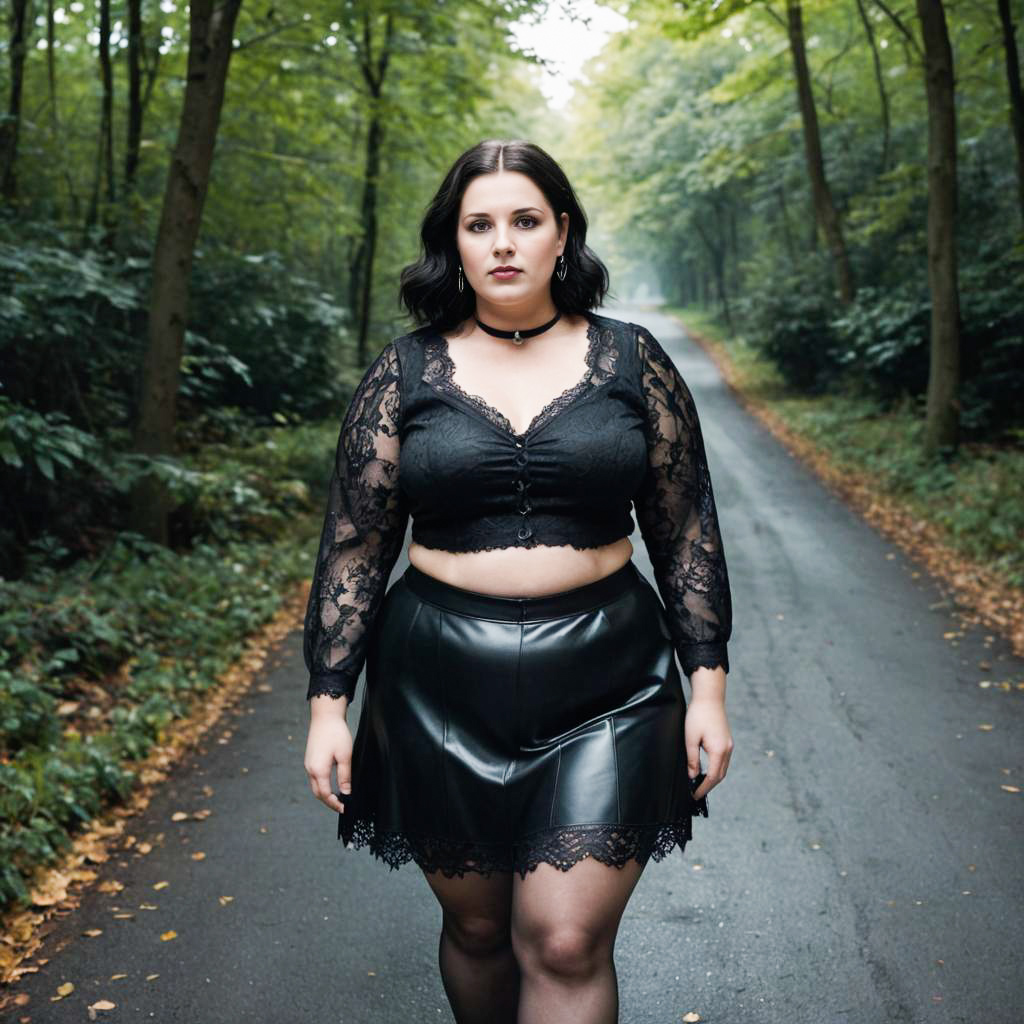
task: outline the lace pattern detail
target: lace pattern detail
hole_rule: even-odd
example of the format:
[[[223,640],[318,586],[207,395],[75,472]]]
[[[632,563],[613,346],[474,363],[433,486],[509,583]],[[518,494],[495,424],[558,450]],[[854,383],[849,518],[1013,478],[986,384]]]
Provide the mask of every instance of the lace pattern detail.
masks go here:
[[[339,838],[354,849],[368,846],[371,854],[389,865],[393,871],[412,860],[426,872],[440,871],[446,878],[463,877],[470,871],[486,877],[496,871],[517,872],[523,879],[541,863],[549,863],[565,872],[588,855],[610,866],[622,867],[632,858],[645,865],[650,858],[660,862],[678,845],[681,853],[692,836],[692,818],[684,818],[671,822],[635,825],[613,824],[582,824],[556,827],[532,834],[513,844],[481,843],[409,835],[399,832],[378,831],[373,818],[359,818],[351,822],[339,813]],[[706,807],[699,813],[707,817]]]
[[[638,524],[652,562],[657,584],[665,605],[670,631],[684,671],[689,675],[699,666],[729,668],[727,646],[732,626],[731,594],[724,550],[700,424],[692,393],[663,347],[648,330],[636,326],[641,366],[641,386],[646,400],[649,471],[634,502]]]
[[[399,447],[398,425],[401,418],[400,369],[393,341],[373,361],[354,392],[340,430],[329,487],[326,510],[304,622],[303,653],[310,676],[306,699],[322,694],[352,700],[366,655],[367,634],[381,601],[404,540],[409,514],[398,491]]]
[[[424,358],[423,381],[438,390],[456,395],[474,408],[498,428],[515,437],[525,437],[553,418],[584,395],[614,377],[618,354],[614,331],[591,320],[587,329],[588,346],[585,359],[587,369],[579,382],[549,401],[535,416],[522,434],[516,433],[509,419],[480,396],[467,392],[454,379],[455,366],[449,351],[447,339],[439,333],[433,333],[424,344]]]

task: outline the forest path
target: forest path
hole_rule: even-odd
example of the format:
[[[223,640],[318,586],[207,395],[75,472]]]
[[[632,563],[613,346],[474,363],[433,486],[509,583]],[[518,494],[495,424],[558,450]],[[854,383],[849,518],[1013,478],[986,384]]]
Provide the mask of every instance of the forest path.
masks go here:
[[[999,787],[1020,784],[1024,692],[978,687],[978,681],[1024,680],[1024,662],[973,630],[952,642],[943,635],[959,628],[939,590],[906,557],[835,498],[736,403],[708,358],[672,319],[650,310],[623,307],[602,312],[644,324],[662,341],[694,392],[705,438],[732,583],[735,627],[726,705],[736,745],[728,778],[710,794],[710,819],[696,819],[692,844],[645,871],[624,916],[615,948],[622,1024],[669,1024],[693,1009],[706,1021],[739,1024],[876,1024],[880,1022],[1017,1022],[1024,1002],[1019,956],[1022,932],[1021,796]],[[303,767],[308,712],[298,630],[273,655],[258,683],[221,722],[206,745],[179,764],[131,832],[156,844],[149,856],[113,858],[99,874],[125,883],[118,895],[92,891],[46,940],[40,956],[69,940],[47,965],[17,986],[32,1002],[9,1017],[53,1024],[86,1020],[86,1005],[107,998],[118,1005],[99,1019],[210,1024],[330,1022],[385,1024],[452,1020],[436,966],[441,910],[414,864],[392,872],[365,849],[348,851],[336,841],[336,817],[311,796]],[[207,819],[172,822],[172,813],[210,808]],[[637,531],[635,563],[654,579]],[[49,1001],[64,980],[77,986],[67,999]],[[361,707],[362,684],[348,719],[355,729]]]

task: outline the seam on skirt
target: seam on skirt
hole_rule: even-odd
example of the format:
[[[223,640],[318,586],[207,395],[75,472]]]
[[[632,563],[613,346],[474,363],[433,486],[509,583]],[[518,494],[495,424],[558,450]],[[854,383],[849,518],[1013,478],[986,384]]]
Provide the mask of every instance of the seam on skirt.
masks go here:
[[[622,816],[621,804],[620,781],[617,742],[616,721],[614,712],[608,716],[609,726],[611,734],[611,743],[613,758],[615,777],[616,812],[616,816],[620,821]]]
[[[448,731],[448,690],[446,677],[441,671],[441,654],[443,643],[443,632],[446,611],[438,608],[438,615],[435,652],[434,678],[438,680],[441,691],[442,719],[442,744],[439,752],[440,768],[444,798],[444,821],[446,829],[450,829],[451,822],[450,805],[448,787],[449,783],[447,767]]]
[[[562,756],[562,743],[558,742],[557,753],[556,772],[549,810],[549,817],[548,828],[553,827],[554,807],[558,792],[558,785]]]

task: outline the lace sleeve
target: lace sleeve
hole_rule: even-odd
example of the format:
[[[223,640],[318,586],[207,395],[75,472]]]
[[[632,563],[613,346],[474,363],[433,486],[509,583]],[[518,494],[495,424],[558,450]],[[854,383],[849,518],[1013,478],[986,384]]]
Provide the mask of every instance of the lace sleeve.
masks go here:
[[[317,695],[346,696],[351,704],[366,655],[367,634],[384,595],[390,575],[403,544],[409,514],[398,489],[400,408],[401,404],[399,364],[393,341],[372,362],[353,395],[341,427],[328,492],[327,505],[304,623],[303,652],[309,675],[307,700]]]
[[[731,595],[723,545],[699,420],[692,394],[668,354],[650,332],[638,326],[638,349],[641,361],[641,381],[647,409],[648,472],[634,500],[638,523],[650,557],[658,587],[666,608],[669,627],[682,667],[688,677],[698,666],[729,668],[727,647],[732,625]]]

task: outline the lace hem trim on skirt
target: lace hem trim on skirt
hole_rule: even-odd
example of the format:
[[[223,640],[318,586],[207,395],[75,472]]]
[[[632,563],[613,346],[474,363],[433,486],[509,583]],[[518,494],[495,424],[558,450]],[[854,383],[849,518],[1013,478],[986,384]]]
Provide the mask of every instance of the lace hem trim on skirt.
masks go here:
[[[368,846],[373,855],[395,869],[413,859],[426,872],[440,871],[448,879],[471,871],[487,877],[494,871],[517,871],[523,879],[543,861],[566,871],[587,855],[606,864],[622,868],[631,857],[644,865],[651,858],[661,862],[677,844],[681,852],[692,837],[691,818],[671,822],[637,825],[615,824],[584,824],[560,826],[534,833],[513,844],[480,843],[378,831],[374,819],[360,818],[353,822],[339,821],[338,838],[353,848]]]

